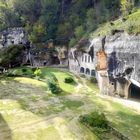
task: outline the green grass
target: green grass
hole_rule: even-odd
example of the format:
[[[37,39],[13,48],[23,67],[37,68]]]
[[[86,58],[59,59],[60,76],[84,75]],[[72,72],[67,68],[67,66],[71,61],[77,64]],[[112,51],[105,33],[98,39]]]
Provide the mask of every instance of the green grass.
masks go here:
[[[140,134],[140,119],[140,115],[136,113],[132,110],[118,103],[105,99],[103,99],[93,95],[91,99],[97,106],[98,109],[102,112],[104,112],[107,117],[109,121],[111,121],[113,126],[116,128],[122,133],[129,138],[135,140],[139,140]]]
[[[76,101],[72,100],[64,100],[64,103],[63,101],[64,108],[70,108],[68,109],[78,108],[84,105],[85,104],[81,101],[78,101],[74,100]]]
[[[131,34],[135,34],[140,33],[140,9],[138,10],[130,15],[129,14],[127,18],[126,16],[126,21],[122,21],[122,19],[121,18],[115,21],[113,21],[114,25],[111,26],[111,24],[109,22],[101,25],[99,27],[95,32],[91,33],[91,37],[97,37],[99,35],[103,36],[111,33],[113,29],[114,30],[117,29],[121,29],[126,31]]]
[[[15,80],[20,82],[21,83],[33,84],[33,85],[45,87],[47,88],[47,81],[54,81],[55,83],[55,79],[57,81],[59,85],[63,92],[61,93],[64,94],[64,95],[67,94],[74,92],[74,89],[77,83],[75,82],[76,83],[71,84],[65,83],[65,78],[70,77],[74,79],[76,81],[77,81],[77,77],[76,79],[71,73],[67,72],[63,72],[63,71],[52,68],[41,68],[41,75],[39,76],[40,81],[37,80],[37,81],[31,79],[32,76],[33,78],[33,72],[31,68],[23,67],[19,68],[15,68],[10,70],[10,74],[11,73],[15,74],[15,76],[17,75],[21,75],[21,77],[15,78]],[[26,72],[21,71],[24,69],[26,69]],[[25,77],[26,75],[26,79]]]
[[[138,140],[140,136],[140,117],[137,113],[130,109],[112,101],[105,99],[103,99],[97,96],[99,91],[97,85],[91,83],[85,79],[85,81],[76,77],[70,73],[62,71],[57,69],[49,68],[42,68],[42,76],[40,80],[37,80],[33,78],[25,77],[12,77],[8,78],[3,76],[0,81],[0,116],[1,114],[0,129],[1,139],[5,137],[11,137],[12,140],[39,140],[37,139],[44,140],[49,139],[52,134],[55,140],[60,137],[60,139],[65,138],[69,139],[90,140],[96,140],[97,138],[88,128],[84,127],[79,124],[77,119],[80,115],[92,112],[95,110],[99,110],[105,113],[107,117],[112,123],[112,125],[125,135],[134,140]],[[65,94],[55,95],[51,94],[47,87],[46,78],[50,79],[55,76],[57,80],[58,78],[58,83]],[[77,83],[72,85],[64,82],[65,77],[69,77],[70,75]],[[77,91],[77,86],[79,81],[82,86]],[[86,88],[90,88],[90,90]]]
[[[76,79],[72,74],[68,72],[64,72],[56,69],[50,68],[43,68],[42,71],[42,77],[41,75],[42,78],[51,79],[53,75],[55,76],[58,81],[60,87],[64,92],[65,93],[70,93],[74,92],[74,90],[76,83],[74,84],[69,84],[64,82],[65,80],[65,78],[70,77],[71,77],[76,80]]]

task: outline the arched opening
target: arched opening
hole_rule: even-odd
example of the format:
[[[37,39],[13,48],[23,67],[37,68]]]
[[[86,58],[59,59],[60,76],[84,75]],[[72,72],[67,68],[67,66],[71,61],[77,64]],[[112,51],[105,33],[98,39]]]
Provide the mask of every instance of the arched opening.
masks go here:
[[[129,89],[129,98],[138,99],[140,99],[140,87],[137,86],[132,83],[131,82]]]
[[[91,70],[91,76],[95,76],[94,77],[96,76],[95,70]]]
[[[87,67],[86,72],[87,73],[85,74],[90,75],[90,71]]]
[[[80,69],[80,73],[84,73],[85,71],[85,70],[82,66]]]

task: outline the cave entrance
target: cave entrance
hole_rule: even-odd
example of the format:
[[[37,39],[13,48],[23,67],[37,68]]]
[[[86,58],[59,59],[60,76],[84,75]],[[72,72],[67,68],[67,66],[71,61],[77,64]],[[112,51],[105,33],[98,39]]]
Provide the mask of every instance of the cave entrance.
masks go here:
[[[136,85],[132,83],[131,84],[129,88],[129,98],[138,99],[140,99],[140,87],[139,87]]]

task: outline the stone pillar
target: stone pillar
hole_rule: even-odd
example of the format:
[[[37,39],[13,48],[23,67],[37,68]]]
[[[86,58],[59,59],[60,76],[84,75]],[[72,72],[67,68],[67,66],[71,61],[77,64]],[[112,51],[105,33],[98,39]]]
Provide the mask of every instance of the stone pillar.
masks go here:
[[[109,93],[109,89],[110,91],[109,86],[109,81],[107,73],[107,71],[98,71],[97,74],[97,78],[100,91],[100,94],[104,94],[108,95]]]

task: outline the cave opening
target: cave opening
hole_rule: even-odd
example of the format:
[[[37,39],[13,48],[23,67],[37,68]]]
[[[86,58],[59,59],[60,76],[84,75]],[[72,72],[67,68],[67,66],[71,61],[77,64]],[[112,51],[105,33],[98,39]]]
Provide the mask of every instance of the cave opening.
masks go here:
[[[131,84],[129,88],[129,98],[138,99],[140,99],[140,87],[137,86],[132,83]]]

